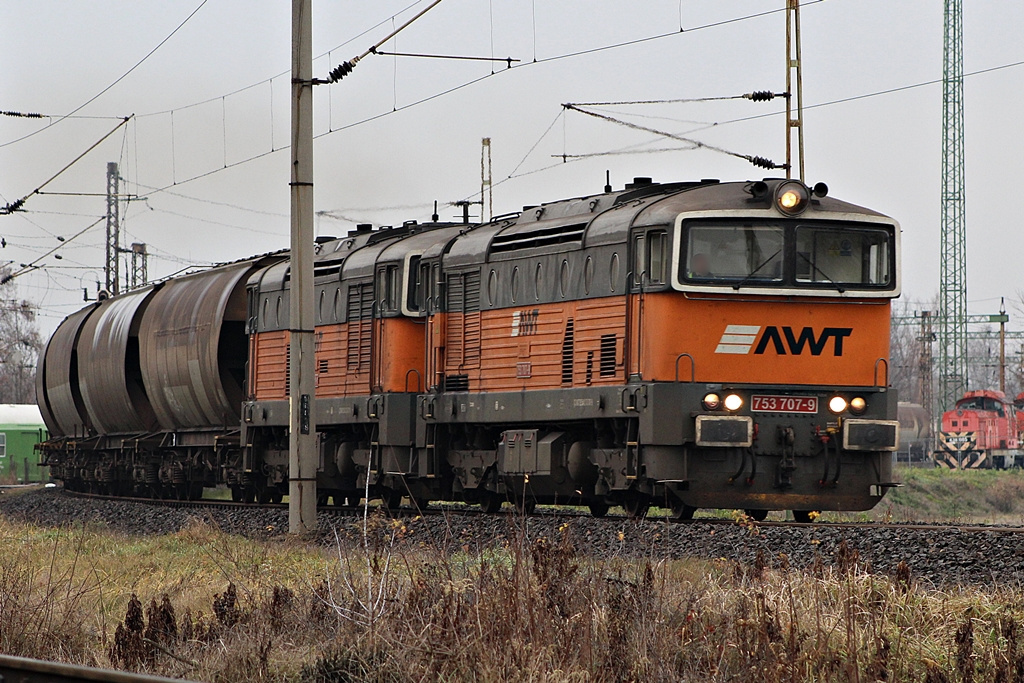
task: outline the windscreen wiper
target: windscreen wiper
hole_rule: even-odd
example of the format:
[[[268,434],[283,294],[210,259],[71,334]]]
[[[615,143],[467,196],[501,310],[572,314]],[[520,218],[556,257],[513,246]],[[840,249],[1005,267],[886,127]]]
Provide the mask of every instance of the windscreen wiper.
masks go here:
[[[845,290],[826,274],[802,252],[797,252],[799,256],[805,260],[812,268],[815,271],[823,277],[841,294],[845,292]]]
[[[741,280],[733,285],[733,290],[738,290],[745,284],[754,277],[754,275],[777,256],[782,250],[781,248],[774,253],[761,263]]]

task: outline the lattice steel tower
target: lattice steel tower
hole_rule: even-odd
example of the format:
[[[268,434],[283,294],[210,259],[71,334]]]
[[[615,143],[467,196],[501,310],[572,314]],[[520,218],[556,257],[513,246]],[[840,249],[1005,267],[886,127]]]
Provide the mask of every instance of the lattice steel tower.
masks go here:
[[[962,0],[944,0],[943,138],[942,147],[942,185],[940,310],[939,349],[940,401],[942,410],[951,408],[967,387],[966,270],[966,236],[965,213],[963,72],[962,65]]]
[[[116,295],[120,292],[119,275],[119,261],[120,257],[119,234],[119,171],[117,162],[108,162],[107,167],[106,199],[107,203],[106,231],[105,290],[111,295]]]

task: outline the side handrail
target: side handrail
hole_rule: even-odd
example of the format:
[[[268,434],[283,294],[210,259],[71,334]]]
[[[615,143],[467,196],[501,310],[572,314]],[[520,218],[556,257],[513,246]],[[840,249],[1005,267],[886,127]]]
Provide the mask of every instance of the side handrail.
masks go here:
[[[684,357],[690,360],[691,374],[689,383],[695,383],[695,360],[690,353],[680,353],[675,360],[675,382],[679,383],[679,361]]]
[[[422,393],[422,387],[423,381],[422,375],[417,368],[410,368],[407,372],[405,378],[405,390],[407,394],[409,391],[409,378],[410,374],[415,373],[417,378],[416,393]]]
[[[884,387],[888,386],[889,361],[884,358],[878,358],[875,363],[874,368],[874,386],[879,387]],[[885,368],[885,384],[878,384],[878,374],[879,364],[884,364]]]

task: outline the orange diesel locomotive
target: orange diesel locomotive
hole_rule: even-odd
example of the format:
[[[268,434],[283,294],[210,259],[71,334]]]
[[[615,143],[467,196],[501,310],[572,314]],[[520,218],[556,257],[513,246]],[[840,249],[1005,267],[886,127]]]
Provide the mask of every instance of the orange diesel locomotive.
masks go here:
[[[686,519],[698,508],[740,508],[761,519],[770,510],[790,510],[801,520],[815,510],[863,510],[876,504],[891,484],[891,453],[898,447],[897,398],[887,386],[890,301],[899,294],[899,226],[890,217],[828,197],[826,188],[788,180],[659,184],[640,178],[620,190],[541,205],[479,225],[430,223],[375,230],[363,225],[345,238],[320,243],[315,266],[317,391],[313,407],[321,458],[317,485],[323,503],[354,504],[367,494],[397,506],[405,496],[422,505],[434,500],[466,500],[493,511],[508,500],[529,511],[537,502],[584,505],[600,516],[616,503],[638,517],[655,503]],[[62,450],[60,437],[46,447],[54,475],[86,488],[99,473],[117,479],[122,456],[109,452],[133,444],[132,458],[177,465],[140,469],[232,486],[237,498],[279,500],[287,486],[289,264],[277,260],[249,272],[246,329],[223,327],[241,338],[220,343],[245,354],[246,396],[239,407],[240,425],[200,459],[178,452],[176,444],[191,442],[185,433],[149,435],[144,440],[93,438],[94,452],[84,452],[82,438]],[[82,342],[71,326],[54,361],[60,363]],[[70,415],[75,408],[60,385],[51,400]],[[61,378],[76,369],[47,369],[46,377]],[[109,465],[91,467],[92,455]]]

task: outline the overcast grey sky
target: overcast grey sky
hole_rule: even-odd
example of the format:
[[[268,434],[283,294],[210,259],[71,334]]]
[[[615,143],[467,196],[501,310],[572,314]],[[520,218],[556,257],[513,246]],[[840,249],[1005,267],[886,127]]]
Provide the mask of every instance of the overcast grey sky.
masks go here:
[[[370,56],[340,83],[315,89],[316,208],[320,235],[343,235],[355,221],[389,224],[428,219],[435,199],[445,219],[457,215],[446,203],[480,193],[480,138],[492,138],[495,213],[601,190],[607,168],[616,187],[641,174],[664,182],[699,178],[752,179],[769,174],[739,159],[707,150],[605,155],[564,163],[552,155],[664,149],[681,143],[561,110],[564,102],[714,97],[785,88],[785,0],[445,0],[384,50],[506,57],[522,60],[515,65]],[[0,116],[0,197],[5,204],[29,193],[116,126],[118,117],[136,116],[51,184],[27,202],[24,212],[0,217],[1,260],[26,264],[103,216],[106,163],[118,160],[128,191],[141,198],[123,207],[125,242],[144,241],[151,250],[150,276],[160,278],[189,265],[231,260],[288,246],[290,1],[209,0],[165,43],[119,82],[68,119],[57,120],[93,98],[129,71],[201,5],[201,0],[167,2],[6,0],[1,40],[0,109],[56,117],[41,120]],[[831,195],[891,214],[903,224],[904,299],[929,301],[938,290],[941,145],[941,85],[932,84],[835,104],[826,103],[942,79],[942,3],[937,0],[823,0],[803,3],[802,22],[807,181],[829,183]],[[1024,289],[1015,256],[1024,251],[1024,232],[1014,217],[1024,156],[1016,125],[1022,98],[1023,54],[1024,2],[965,2],[964,73],[1002,67],[965,80],[969,311],[989,313]],[[737,152],[785,160],[783,104],[727,101],[605,108],[618,117]],[[427,4],[427,0],[313,1],[315,74],[360,53]],[[38,303],[45,335],[82,304],[82,288],[103,277],[103,221],[41,262],[43,268],[18,278],[20,296]],[[568,54],[661,35],[632,45],[563,57]]]

